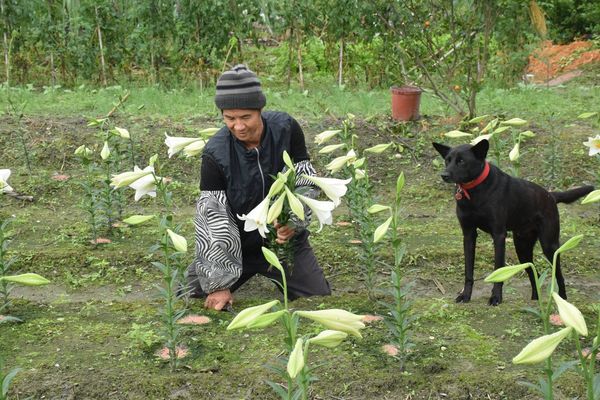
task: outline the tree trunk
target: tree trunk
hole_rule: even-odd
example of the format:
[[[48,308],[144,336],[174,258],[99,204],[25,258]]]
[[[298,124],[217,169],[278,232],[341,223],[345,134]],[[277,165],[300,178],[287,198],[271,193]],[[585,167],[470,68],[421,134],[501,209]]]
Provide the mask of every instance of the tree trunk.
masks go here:
[[[299,73],[299,82],[301,90],[304,91],[304,81],[302,63],[302,37],[301,33],[298,33],[297,42],[298,47],[297,50],[298,65]]]
[[[50,56],[51,76],[51,83],[52,87],[55,87],[56,85],[56,72],[54,62],[54,56],[53,51],[50,51]]]
[[[341,87],[343,83],[343,68],[344,48],[344,38],[340,39],[338,67],[338,86]]]
[[[103,85],[105,88],[107,85],[106,75],[105,68],[105,61],[103,47],[102,32],[100,24],[100,20],[98,12],[98,7],[95,7],[95,10],[97,26],[98,37],[100,53],[101,67],[101,77]]]
[[[8,36],[6,30],[8,25],[5,19],[5,28],[3,32],[3,44],[4,52],[5,72],[5,76],[6,80],[5,81],[7,86],[10,86],[10,76],[9,49],[9,45]],[[0,11],[3,19],[5,15],[5,7],[4,0],[0,0]]]

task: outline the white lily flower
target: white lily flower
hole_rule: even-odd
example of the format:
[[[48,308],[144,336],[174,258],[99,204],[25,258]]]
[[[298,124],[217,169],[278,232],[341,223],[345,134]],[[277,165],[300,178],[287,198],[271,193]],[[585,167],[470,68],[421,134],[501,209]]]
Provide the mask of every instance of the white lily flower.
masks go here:
[[[134,200],[137,201],[145,195],[149,195],[151,197],[156,197],[156,182],[153,174],[154,168],[151,166],[147,166],[144,170],[140,171],[138,167],[138,172],[150,172],[128,185],[136,191],[135,193]]]
[[[336,208],[341,202],[340,198],[344,196],[347,191],[347,187],[348,183],[353,179],[349,178],[345,180],[332,178],[327,178],[311,176],[304,174],[301,176],[309,180],[319,187],[328,198],[333,201]]]
[[[110,156],[110,149],[106,140],[100,154],[102,159],[105,160]]]
[[[170,136],[165,133],[166,138],[165,143],[168,147],[168,157],[170,158],[182,150],[186,147],[196,142],[200,141],[204,142],[204,139],[200,138],[176,137]]]
[[[343,168],[343,167],[356,161],[356,154],[354,150],[350,150],[345,156],[338,157],[331,161],[326,167],[326,168],[332,172],[336,172]]]
[[[316,215],[320,225],[317,233],[320,232],[324,224],[328,225],[332,225],[332,212],[335,208],[335,204],[331,201],[321,201],[317,200],[298,194],[297,193],[297,197],[311,209],[314,215]]]
[[[118,188],[130,185],[136,181],[148,175],[152,175],[154,171],[153,167],[149,166],[142,170],[135,166],[134,171],[130,171],[115,175],[113,175],[111,180],[111,184],[114,188]]]
[[[169,229],[167,229],[167,232],[173,244],[173,246],[177,251],[182,252],[187,252],[187,240],[182,236],[176,233]]]
[[[597,154],[600,154],[600,135],[596,135],[594,138],[590,137],[588,137],[588,141],[583,143],[586,147],[589,147],[589,156],[593,156]]]
[[[12,187],[8,185],[8,180],[11,174],[11,170],[9,169],[0,169],[0,193],[5,193],[14,191]]]
[[[206,140],[198,140],[188,145],[183,148],[183,153],[188,157],[196,156],[202,152],[206,144]]]
[[[127,129],[116,127],[114,129],[116,135],[120,136],[121,138],[128,139],[130,138],[130,135]]]
[[[359,330],[365,327],[364,323],[362,322],[363,316],[354,314],[342,309],[327,309],[329,310],[309,311],[297,311],[294,313],[300,316],[311,319],[331,329],[348,333],[360,338],[362,337]]]
[[[287,371],[290,377],[293,379],[297,376],[299,372],[301,372],[305,364],[304,360],[303,347],[303,339],[298,337],[294,348],[290,355],[287,366]]]
[[[258,229],[258,233],[264,238],[266,238],[266,233],[268,233],[267,222],[267,218],[269,209],[270,197],[267,196],[253,209],[247,214],[239,215],[236,216],[245,222],[244,227],[244,231],[249,232],[253,231]]]
[[[579,334],[583,336],[587,336],[588,332],[585,320],[582,314],[577,307],[563,299],[556,292],[552,292],[552,296],[557,306],[559,314],[562,320],[566,326],[571,327],[576,330]]]
[[[334,137],[342,130],[327,130],[315,136],[314,141],[315,143],[320,145]]]

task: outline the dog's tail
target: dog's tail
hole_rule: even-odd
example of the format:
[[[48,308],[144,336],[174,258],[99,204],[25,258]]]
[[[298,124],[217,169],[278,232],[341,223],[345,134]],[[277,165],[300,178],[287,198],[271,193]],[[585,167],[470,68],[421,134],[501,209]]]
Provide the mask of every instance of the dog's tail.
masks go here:
[[[590,185],[580,187],[562,192],[550,192],[551,196],[555,199],[556,203],[571,203],[593,191],[594,187]]]

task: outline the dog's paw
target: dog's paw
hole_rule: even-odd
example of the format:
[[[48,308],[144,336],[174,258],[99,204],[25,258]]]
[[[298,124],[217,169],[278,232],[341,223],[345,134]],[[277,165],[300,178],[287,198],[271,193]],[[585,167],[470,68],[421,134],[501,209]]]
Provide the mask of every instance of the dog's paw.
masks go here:
[[[461,293],[456,297],[455,302],[458,303],[466,303],[470,302],[471,298],[469,295],[465,295],[464,293]]]
[[[492,295],[487,303],[492,306],[497,306],[502,303],[502,296]]]

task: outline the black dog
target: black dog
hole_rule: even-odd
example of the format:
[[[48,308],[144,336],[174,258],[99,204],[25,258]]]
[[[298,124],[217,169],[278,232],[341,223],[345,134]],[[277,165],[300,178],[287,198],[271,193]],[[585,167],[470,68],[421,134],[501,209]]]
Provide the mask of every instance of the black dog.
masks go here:
[[[585,186],[563,192],[549,192],[535,183],[512,177],[485,161],[489,146],[488,140],[483,140],[474,145],[461,145],[453,148],[437,143],[432,144],[445,160],[445,170],[441,175],[444,181],[455,183],[457,187],[455,195],[457,216],[463,232],[463,243],[465,258],[465,280],[464,289],[456,299],[457,302],[470,302],[474,280],[474,265],[477,228],[492,235],[494,246],[494,269],[505,266],[505,241],[508,231],[512,231],[516,252],[521,263],[532,262],[535,243],[538,239],[546,259],[552,260],[554,252],[559,248],[559,215],[556,203],[571,203],[595,189],[591,186]],[[502,302],[502,283],[495,283],[488,303],[495,306]],[[557,257],[556,276],[560,296],[566,300],[565,283]],[[532,287],[532,299],[537,299],[538,294],[534,282],[533,271],[529,267],[527,271]]]

